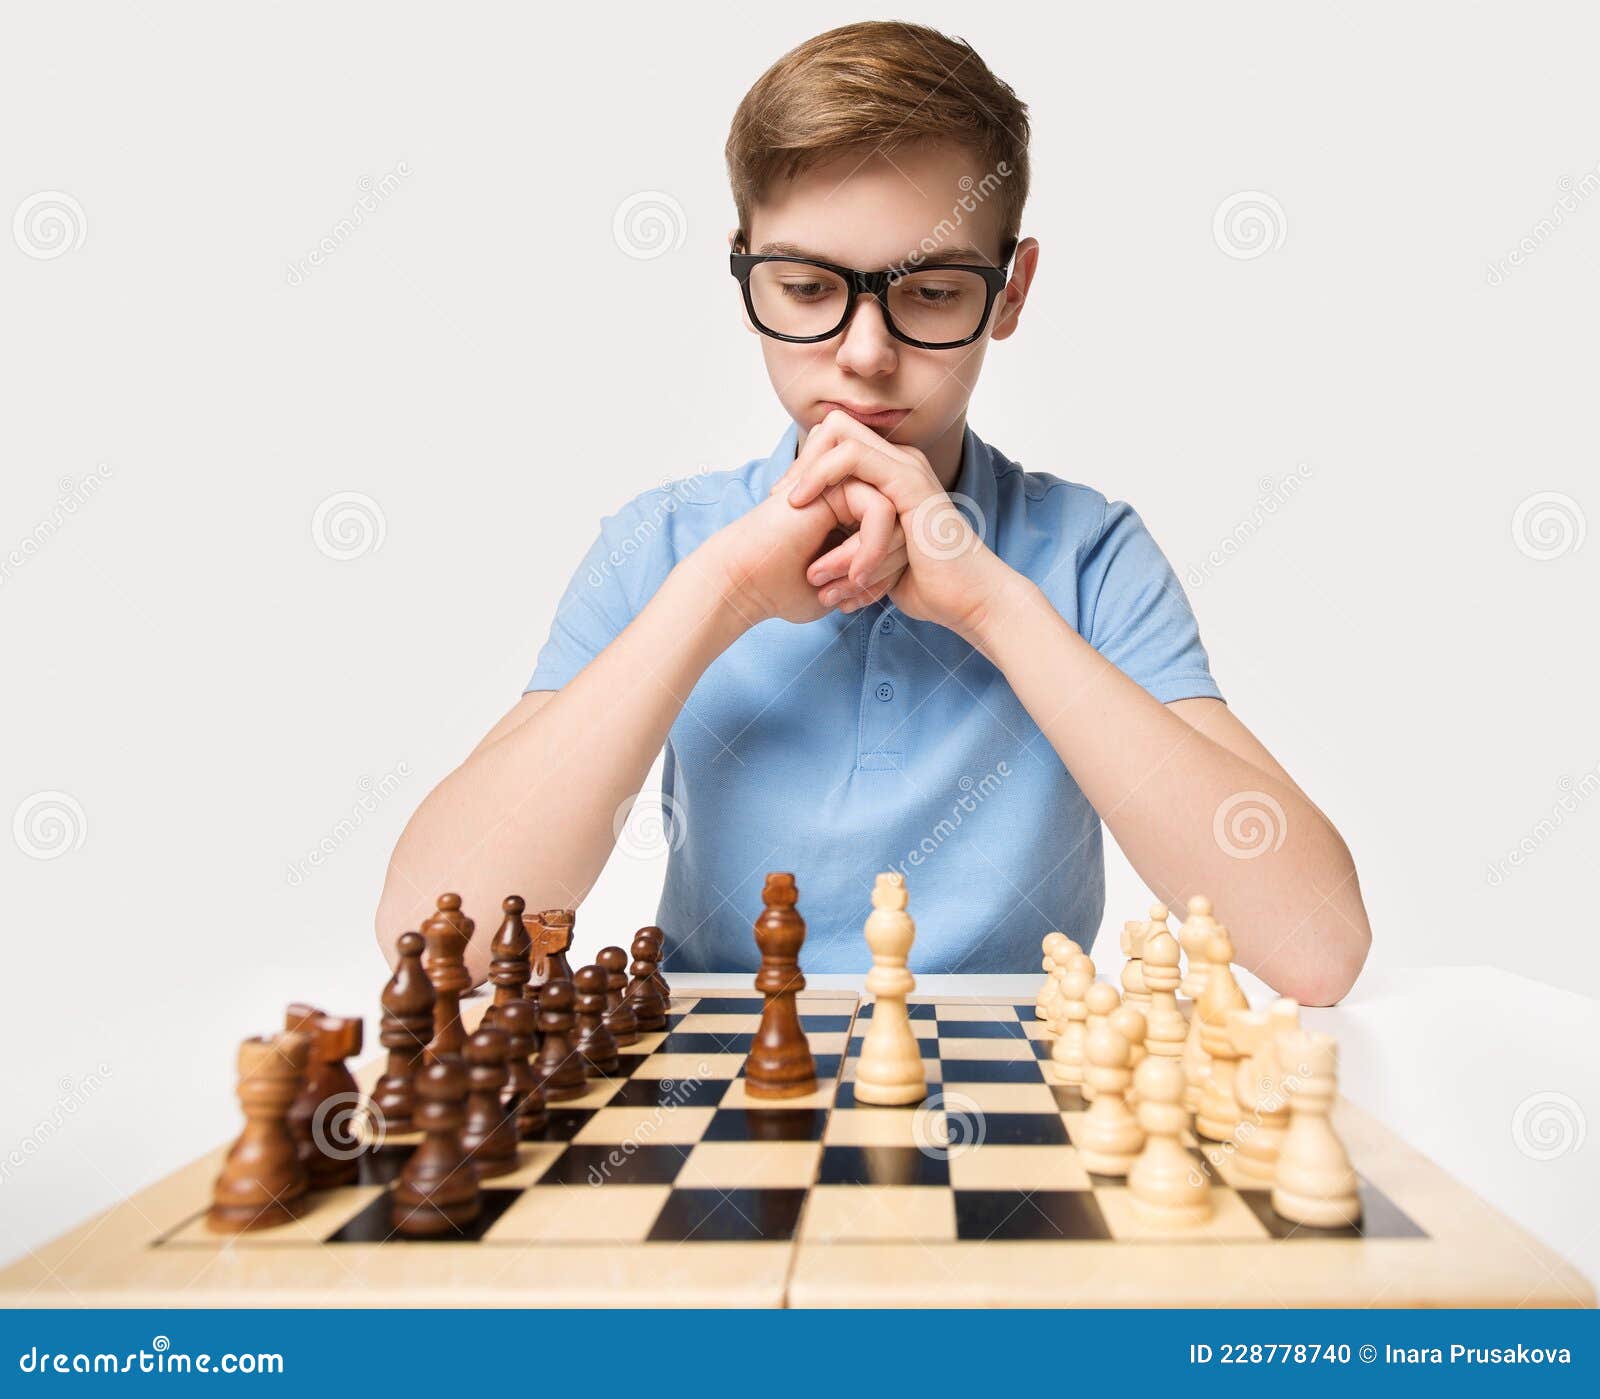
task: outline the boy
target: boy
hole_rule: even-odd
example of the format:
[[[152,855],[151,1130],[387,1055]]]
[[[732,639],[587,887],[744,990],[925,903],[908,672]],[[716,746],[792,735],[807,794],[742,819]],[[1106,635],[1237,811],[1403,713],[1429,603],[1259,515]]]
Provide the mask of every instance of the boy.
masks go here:
[[[877,871],[903,869],[913,890],[918,972],[1034,972],[1042,934],[1057,927],[1088,947],[1103,915],[1102,819],[1145,882],[1177,910],[1197,890],[1211,895],[1243,965],[1304,1003],[1331,1004],[1353,984],[1371,939],[1351,857],[1339,834],[1221,699],[1182,588],[1136,513],[1085,486],[1019,469],[968,427],[965,414],[989,344],[1014,335],[1038,264],[1039,244],[1018,234],[1028,184],[1027,109],[967,45],[919,25],[883,22],[834,29],[785,55],[742,100],[726,147],[740,227],[730,235],[730,268],[789,425],[767,458],[642,494],[610,518],[568,587],[523,698],[421,805],[397,846],[377,921],[384,949],[447,887],[487,918],[508,890],[537,907],[577,905],[606,862],[629,804],[665,744],[663,800],[672,848],[660,912],[672,969],[730,971],[757,965],[750,929],[768,869],[796,870],[810,932],[802,961],[809,972],[862,970],[860,933]],[[485,975],[489,937],[478,937],[468,967]]]

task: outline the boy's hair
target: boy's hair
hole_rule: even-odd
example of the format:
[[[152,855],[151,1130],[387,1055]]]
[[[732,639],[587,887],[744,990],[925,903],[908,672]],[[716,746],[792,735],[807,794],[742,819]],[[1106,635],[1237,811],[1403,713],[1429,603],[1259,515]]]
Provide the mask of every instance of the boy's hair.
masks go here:
[[[1015,250],[1029,183],[1027,107],[966,42],[919,24],[875,20],[836,28],[793,48],[769,68],[742,99],[724,149],[741,230],[748,237],[753,209],[776,182],[845,153],[889,152],[909,142],[936,140],[958,143],[978,155],[982,172],[962,201],[970,213],[975,200],[997,200],[1001,217],[1001,260]],[[958,206],[938,233],[963,220]]]

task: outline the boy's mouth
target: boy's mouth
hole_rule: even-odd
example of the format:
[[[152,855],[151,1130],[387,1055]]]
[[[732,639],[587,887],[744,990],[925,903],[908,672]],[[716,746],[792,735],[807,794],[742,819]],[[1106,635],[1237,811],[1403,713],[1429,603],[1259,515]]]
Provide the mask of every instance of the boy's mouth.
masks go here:
[[[910,410],[898,409],[871,409],[858,407],[836,401],[824,400],[819,403],[819,421],[834,409],[841,409],[862,424],[879,431],[888,431],[899,425],[909,414]]]

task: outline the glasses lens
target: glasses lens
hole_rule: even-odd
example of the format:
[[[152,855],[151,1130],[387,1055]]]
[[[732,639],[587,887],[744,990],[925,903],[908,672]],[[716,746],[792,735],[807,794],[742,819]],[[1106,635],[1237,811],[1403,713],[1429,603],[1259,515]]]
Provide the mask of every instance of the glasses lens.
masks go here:
[[[954,269],[930,268],[907,275],[891,285],[888,296],[891,318],[902,333],[913,339],[936,344],[963,340],[973,335],[980,327],[987,297],[987,289],[983,278],[976,273]]]
[[[781,334],[801,337],[828,334],[844,319],[848,301],[848,286],[842,279],[822,269],[803,263],[774,260],[755,264],[748,284],[757,322],[766,329]]]

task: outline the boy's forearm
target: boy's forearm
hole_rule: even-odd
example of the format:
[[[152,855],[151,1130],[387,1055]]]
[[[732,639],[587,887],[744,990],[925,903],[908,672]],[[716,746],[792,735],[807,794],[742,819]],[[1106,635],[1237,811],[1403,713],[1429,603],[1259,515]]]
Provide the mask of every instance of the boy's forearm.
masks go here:
[[[1370,935],[1350,853],[1334,828],[1294,785],[1266,772],[1197,731],[1096,651],[1059,615],[1032,581],[1012,573],[972,641],[999,668],[1140,875],[1182,917],[1183,901],[1197,892],[1210,895],[1234,942],[1236,959],[1281,992],[1314,1004],[1336,1001],[1350,986],[1366,955]],[[1268,858],[1241,858],[1238,846],[1215,833],[1219,812],[1244,793],[1265,795],[1284,813]]]
[[[377,919],[379,943],[390,957],[396,937],[425,917],[438,893],[454,889],[480,927],[467,957],[475,980],[485,976],[502,897],[522,894],[531,910],[577,905],[602,869],[615,843],[619,808],[639,790],[691,690],[707,667],[745,629],[746,623],[704,564],[692,556],[680,563],[634,620],[601,653],[526,722],[479,748],[429,794],[409,821],[392,857]]]

